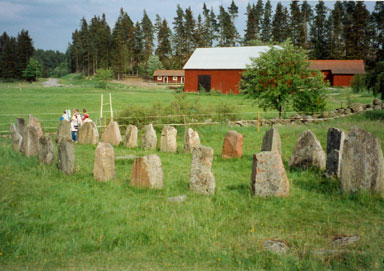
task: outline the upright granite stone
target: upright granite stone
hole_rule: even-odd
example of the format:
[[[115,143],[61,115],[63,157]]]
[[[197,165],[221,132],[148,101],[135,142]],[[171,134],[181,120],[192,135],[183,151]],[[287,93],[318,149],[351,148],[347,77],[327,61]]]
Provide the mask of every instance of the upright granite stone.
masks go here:
[[[55,140],[57,144],[62,138],[68,139],[70,139],[72,138],[71,131],[71,126],[70,122],[66,121],[67,120],[62,120],[59,125],[56,133],[56,137]]]
[[[168,152],[175,153],[177,150],[177,131],[174,127],[170,126],[164,126],[161,134],[160,151],[164,152]]]
[[[252,191],[255,196],[261,196],[265,197],[270,196],[287,196],[289,193],[289,181],[282,161],[281,156],[278,152],[274,151],[265,151],[253,155],[253,160],[251,180],[251,185]]]
[[[262,146],[261,150],[262,152],[267,151],[275,151],[279,153],[280,155],[282,154],[281,147],[281,139],[277,128],[272,127],[272,128],[268,130],[265,134],[263,138]]]
[[[314,134],[309,130],[305,130],[297,140],[296,145],[292,154],[290,158],[289,165],[290,167],[294,167],[303,169],[307,169],[309,167],[316,167],[324,171],[326,162],[325,158],[325,154],[318,140]]]
[[[44,135],[39,139],[39,158],[40,162],[44,164],[51,165],[54,163],[55,159],[55,148],[53,143],[51,137]]]
[[[215,179],[213,173],[212,174],[211,169],[213,158],[213,150],[211,147],[207,147],[200,145],[199,147],[193,148],[192,153],[192,159],[190,175],[190,189],[199,193],[209,195],[213,195],[215,191]]]
[[[17,129],[15,124],[11,124],[9,129],[12,141],[12,145],[14,150],[19,152],[21,149],[23,137],[22,136]]]
[[[184,152],[189,153],[191,153],[193,149],[200,146],[200,139],[198,133],[191,128],[188,128],[184,135]]]
[[[39,139],[42,135],[43,137],[43,133],[39,120],[37,118],[30,114],[28,118],[28,126],[34,126],[37,130],[37,132]]]
[[[134,148],[138,146],[137,140],[138,138],[138,129],[137,127],[133,125],[129,125],[127,128],[124,139],[124,146],[128,147],[129,148]]]
[[[99,133],[96,124],[92,121],[85,121],[83,125],[79,128],[78,133],[78,143],[81,144],[94,144],[92,145],[98,144],[99,140]]]
[[[22,118],[17,118],[16,121],[16,128],[19,134],[22,136],[24,135],[25,129],[26,128],[25,125],[25,120]]]
[[[340,168],[340,177],[341,189],[346,192],[365,191],[370,191],[384,194],[384,160],[380,140],[371,134],[357,127],[352,127],[344,142],[344,143]]]
[[[141,144],[142,142],[142,147],[146,149],[150,149],[155,150],[157,147],[157,136],[152,124],[151,124],[144,126],[144,135],[143,133]]]
[[[340,177],[340,168],[341,156],[343,148],[343,146],[345,138],[345,134],[341,129],[335,128],[329,128],[327,134],[327,149],[326,168],[326,172],[325,172],[328,177]]]
[[[22,139],[21,151],[25,156],[29,157],[38,155],[39,143],[39,137],[40,139],[38,127],[37,129],[36,126],[32,126],[28,125],[25,130],[23,140]]]
[[[58,169],[68,175],[74,174],[75,170],[75,150],[73,141],[68,139],[61,139],[58,145]]]
[[[113,121],[110,121],[110,122],[107,126],[102,136],[102,141],[105,142],[109,143],[115,146],[119,145],[122,140],[119,127],[117,122]]]
[[[147,156],[141,157],[137,157],[134,162],[131,175],[131,180],[130,184],[137,187],[142,187],[162,189],[163,185],[163,174],[161,161],[159,157],[155,154]]]
[[[237,131],[231,130],[232,131],[228,131],[226,135],[223,143],[222,154],[222,158],[226,159],[231,158],[241,158],[242,156],[243,135]]]
[[[104,142],[100,142],[97,147],[95,153],[94,167],[93,171],[93,175],[96,180],[105,182],[115,177],[115,162],[114,151],[113,146],[109,143]]]

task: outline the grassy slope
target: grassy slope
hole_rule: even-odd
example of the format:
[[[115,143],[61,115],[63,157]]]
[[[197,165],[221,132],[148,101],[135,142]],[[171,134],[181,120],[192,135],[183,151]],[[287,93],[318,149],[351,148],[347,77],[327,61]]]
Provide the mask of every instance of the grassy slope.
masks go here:
[[[94,146],[76,145],[76,173],[72,176],[66,176],[57,171],[56,166],[42,166],[36,158],[29,159],[11,150],[9,139],[0,139],[0,270],[125,270],[129,269],[164,270],[218,270],[379,270],[383,269],[384,227],[384,201],[378,197],[365,194],[349,195],[340,194],[336,180],[326,180],[316,171],[287,171],[291,184],[291,196],[282,199],[274,198],[267,199],[251,198],[249,186],[253,153],[260,151],[262,137],[267,128],[263,126],[259,134],[254,128],[234,128],[244,135],[243,159],[225,160],[220,158],[223,136],[230,127],[224,126],[197,127],[203,144],[214,148],[215,155],[212,169],[216,179],[217,189],[214,197],[205,197],[189,192],[188,187],[191,156],[183,153],[172,154],[158,153],[162,160],[165,182],[163,190],[153,191],[131,188],[129,183],[132,161],[118,161],[116,165],[117,177],[112,183],[96,183],[92,177]],[[362,114],[351,118],[306,126],[289,126],[280,128],[283,146],[283,161],[287,163],[297,138],[302,131],[308,128],[314,131],[325,148],[327,127],[339,127],[347,130],[354,124],[373,133],[384,142],[383,122],[367,120]],[[320,249],[332,249],[330,243],[333,236],[342,234],[362,236],[359,242],[334,255],[316,256],[313,252]],[[282,239],[290,244],[290,252],[282,257],[262,251],[263,239]],[[120,146],[115,148],[115,155],[151,153],[138,148],[132,150]],[[179,204],[167,202],[167,196],[188,195],[187,201]],[[178,128],[179,149],[182,149],[183,128]],[[54,102],[58,94],[55,89],[53,95],[47,95],[48,100]]]

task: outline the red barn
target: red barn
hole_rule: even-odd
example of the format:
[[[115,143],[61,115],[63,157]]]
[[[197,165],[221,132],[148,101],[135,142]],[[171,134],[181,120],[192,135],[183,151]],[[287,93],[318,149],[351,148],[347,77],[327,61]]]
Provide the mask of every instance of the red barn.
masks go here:
[[[158,83],[174,83],[183,84],[184,82],[184,70],[156,70],[153,75],[154,77],[154,81]]]
[[[269,50],[270,46],[248,46],[244,47],[228,47],[206,48],[199,48],[195,50],[184,67],[185,77],[184,92],[197,92],[200,90],[204,90],[208,92],[212,89],[219,90],[223,93],[227,93],[232,92],[238,95],[240,88],[241,73],[245,70],[247,65],[251,64],[251,58],[257,58],[260,54]]]
[[[365,68],[363,60],[311,60],[310,69],[318,70],[322,72],[325,78],[324,79],[329,81],[332,86],[350,86],[352,79],[355,74],[361,74],[365,73]]]

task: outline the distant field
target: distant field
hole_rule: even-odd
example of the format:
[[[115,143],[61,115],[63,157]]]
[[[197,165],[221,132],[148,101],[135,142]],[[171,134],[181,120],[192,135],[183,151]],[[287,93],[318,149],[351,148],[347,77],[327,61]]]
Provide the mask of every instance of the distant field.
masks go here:
[[[199,132],[201,143],[214,149],[213,173],[216,180],[216,194],[212,197],[198,195],[188,190],[191,155],[182,153],[184,127],[178,127],[178,153],[174,154],[146,151],[140,148],[130,149],[120,146],[114,148],[115,155],[141,155],[156,153],[161,157],[164,174],[164,189],[156,191],[132,188],[129,183],[133,161],[116,161],[116,179],[107,183],[97,183],[92,176],[95,147],[90,145],[76,145],[76,172],[72,177],[59,173],[56,166],[42,166],[36,158],[27,158],[12,150],[10,139],[0,137],[0,270],[320,270],[384,270],[384,200],[376,195],[365,194],[341,194],[337,180],[326,179],[316,170],[301,171],[289,169],[287,164],[298,136],[306,129],[310,129],[316,134],[325,150],[327,128],[336,127],[348,130],[355,124],[380,138],[384,147],[384,133],[383,110],[317,124],[279,126],[282,142],[282,156],[291,185],[290,197],[284,198],[252,198],[249,187],[253,154],[260,151],[262,138],[268,127],[261,127],[259,134],[255,127],[230,127],[226,125],[198,126],[193,128]],[[82,84],[66,88],[41,88],[38,83],[17,89],[17,84],[0,84],[0,113],[33,114],[57,121],[60,115],[37,115],[43,113],[56,113],[68,107],[87,107],[89,111],[98,111],[101,90]],[[116,110],[135,102],[145,105],[160,101],[167,104],[173,98],[171,90],[138,89],[115,85],[105,93],[112,92]],[[243,155],[242,159],[222,160],[221,153],[224,134],[232,128],[244,135]],[[209,104],[220,102],[231,102],[241,104],[248,110],[259,110],[251,106],[251,101],[239,96],[215,96],[201,95],[202,102]],[[263,242],[268,239],[278,239],[288,243],[290,248],[287,254],[279,256],[263,250]],[[372,98],[364,95],[351,95],[347,89],[335,89],[330,106],[336,107],[350,95],[354,101],[371,102]],[[331,246],[332,238],[342,235],[358,235],[361,239],[352,245],[339,248]],[[188,199],[182,203],[169,203],[166,198],[186,194]],[[2,117],[2,122],[14,121],[14,116]]]

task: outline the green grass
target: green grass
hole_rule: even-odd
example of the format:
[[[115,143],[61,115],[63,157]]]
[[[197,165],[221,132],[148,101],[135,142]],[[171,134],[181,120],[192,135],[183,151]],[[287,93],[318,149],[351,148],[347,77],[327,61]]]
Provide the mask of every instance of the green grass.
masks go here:
[[[0,270],[278,270],[384,270],[384,200],[376,195],[364,194],[341,194],[338,181],[325,179],[320,172],[314,170],[304,171],[289,170],[287,164],[299,134],[306,129],[311,129],[318,137],[324,149],[326,144],[326,135],[328,127],[337,127],[349,130],[351,126],[356,125],[374,134],[384,142],[384,123],[379,119],[370,119],[365,113],[351,117],[318,124],[279,127],[282,141],[282,155],[291,185],[290,197],[283,198],[255,198],[251,196],[249,186],[253,153],[260,152],[262,137],[269,127],[261,127],[259,134],[255,127],[229,127],[225,125],[194,127],[198,131],[203,145],[210,146],[214,148],[214,159],[212,168],[216,181],[216,194],[212,197],[198,195],[188,190],[191,155],[180,152],[173,154],[157,152],[162,161],[164,176],[164,188],[160,190],[136,189],[128,185],[133,161],[116,161],[116,179],[107,183],[96,182],[92,176],[95,146],[85,145],[76,145],[76,174],[67,176],[58,171],[56,166],[41,165],[37,158],[27,158],[12,150],[10,139],[0,137]],[[27,113],[31,110],[43,112],[39,105],[34,105],[33,96],[46,95],[45,103],[53,103],[62,108],[69,101],[56,99],[62,96],[63,88],[42,88],[32,86],[26,98],[22,96],[16,112]],[[230,129],[235,129],[244,135],[243,155],[242,159],[224,160],[220,157],[224,135]],[[330,242],[335,235],[359,235],[361,239],[356,243],[330,255],[317,255],[316,250],[333,249]],[[280,256],[263,251],[263,241],[267,239],[277,239],[286,241],[291,248],[287,254]],[[137,89],[132,95],[137,102],[142,98],[143,104],[150,103],[162,95],[172,97],[171,92],[163,91],[160,95],[154,91]],[[80,86],[78,90],[66,89],[68,97],[81,97],[81,101],[87,101],[86,97],[101,90]],[[141,155],[153,153],[140,148],[132,149],[119,146],[114,148],[116,156],[132,154]],[[118,104],[131,91],[112,89]],[[167,197],[187,194],[187,200],[182,203],[167,202]],[[8,106],[6,110],[0,106],[2,113],[12,107],[5,102],[7,90],[1,89],[1,104]],[[183,127],[178,127],[178,150],[182,150]],[[205,103],[222,97],[204,96]],[[223,99],[242,99],[234,95]],[[47,110],[55,110],[55,106],[47,105]]]

